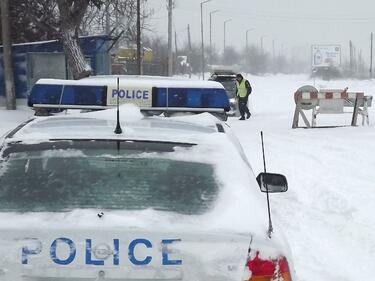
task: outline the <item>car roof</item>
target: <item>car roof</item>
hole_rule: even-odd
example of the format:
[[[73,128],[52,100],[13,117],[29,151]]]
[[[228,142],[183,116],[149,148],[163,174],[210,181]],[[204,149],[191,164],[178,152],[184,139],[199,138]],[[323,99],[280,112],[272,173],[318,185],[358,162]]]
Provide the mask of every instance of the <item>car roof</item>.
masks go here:
[[[184,143],[201,143],[206,139],[216,138],[212,135],[225,133],[225,128],[229,129],[228,126],[208,113],[197,116],[169,118],[163,117],[143,117],[135,106],[128,105],[124,105],[120,107],[120,112],[124,110],[120,121],[123,133],[118,135],[114,133],[116,125],[116,109],[111,109],[102,111],[86,113],[77,113],[73,114],[44,117],[36,117],[26,122],[18,127],[6,136],[5,141],[10,142],[20,141],[23,142],[35,142],[54,139],[65,139],[69,140],[78,139],[94,139],[139,140],[169,142]],[[129,113],[129,109],[137,111]]]
[[[231,70],[219,69],[221,70],[214,70],[212,74],[212,76],[231,76],[235,77],[236,75],[236,73]]]

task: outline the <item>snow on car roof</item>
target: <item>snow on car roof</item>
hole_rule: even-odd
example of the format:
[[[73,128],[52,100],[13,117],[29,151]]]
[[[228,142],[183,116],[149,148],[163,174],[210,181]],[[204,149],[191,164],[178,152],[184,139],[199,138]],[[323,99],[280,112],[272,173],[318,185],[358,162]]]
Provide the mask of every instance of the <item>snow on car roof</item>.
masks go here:
[[[120,84],[126,83],[127,86],[159,87],[180,88],[207,88],[224,89],[224,87],[219,83],[213,81],[195,80],[176,78],[165,77],[143,76],[139,76],[121,75],[117,76],[113,75],[107,75],[103,76],[94,76],[78,80],[49,79],[39,79],[36,84],[59,84],[68,85],[101,86],[111,85],[113,86],[117,85],[117,78],[120,78]]]
[[[116,108],[101,111],[82,113],[77,113],[47,117],[39,117],[26,125],[20,130],[12,136],[11,141],[19,140],[25,142],[38,142],[38,140],[59,139],[106,139],[110,138],[123,139],[136,139],[162,141],[177,142],[190,142],[194,143],[202,141],[202,135],[216,133],[218,133],[217,124],[222,122],[209,114],[203,114],[191,116],[181,116],[174,118],[155,117],[145,118],[140,112],[138,107],[130,104],[120,105],[120,115],[121,125],[124,133],[117,136],[114,132],[116,125]]]

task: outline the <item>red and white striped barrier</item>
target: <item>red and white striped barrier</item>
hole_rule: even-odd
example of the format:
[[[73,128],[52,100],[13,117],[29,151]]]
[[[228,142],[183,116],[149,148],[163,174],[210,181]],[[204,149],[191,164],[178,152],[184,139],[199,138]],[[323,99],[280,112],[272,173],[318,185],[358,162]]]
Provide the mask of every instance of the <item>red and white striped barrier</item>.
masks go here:
[[[306,92],[298,91],[296,92],[294,97],[296,102],[300,100],[307,100],[326,99],[351,99],[364,98],[365,94],[362,92],[347,92],[346,90],[342,91],[324,90],[322,90],[318,92]]]
[[[362,116],[362,125],[366,119],[367,124],[369,124],[369,117],[367,108],[371,106],[372,96],[365,96],[365,92],[347,92],[348,88],[342,89],[323,89],[319,91],[314,87],[309,85],[299,88],[294,94],[294,98],[296,105],[293,121],[292,128],[298,128],[299,116],[301,116],[307,128],[316,127],[316,118],[318,114],[328,114],[353,113],[351,126],[356,126],[358,114]],[[312,110],[312,119],[310,123],[303,111]],[[349,108],[353,108],[353,111],[344,111],[344,107]]]

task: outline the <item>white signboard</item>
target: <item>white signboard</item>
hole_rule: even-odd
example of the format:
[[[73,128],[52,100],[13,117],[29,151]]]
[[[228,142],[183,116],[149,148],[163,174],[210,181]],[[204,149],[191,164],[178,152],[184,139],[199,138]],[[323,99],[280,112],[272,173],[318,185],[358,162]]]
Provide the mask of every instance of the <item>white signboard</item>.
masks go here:
[[[341,46],[339,45],[313,45],[312,48],[312,67],[323,67],[336,66],[340,66],[341,64]]]
[[[120,86],[120,89],[109,87],[107,93],[107,106],[113,106],[117,105],[117,99],[119,100],[119,104],[123,104],[128,103],[134,104],[140,107],[152,107],[152,88],[142,87],[137,87],[131,86],[133,87]]]

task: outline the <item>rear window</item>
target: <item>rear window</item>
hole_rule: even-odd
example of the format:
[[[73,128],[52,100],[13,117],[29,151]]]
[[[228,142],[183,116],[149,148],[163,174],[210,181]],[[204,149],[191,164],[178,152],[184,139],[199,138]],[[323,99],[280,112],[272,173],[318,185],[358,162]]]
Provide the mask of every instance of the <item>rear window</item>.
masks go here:
[[[31,212],[50,212],[69,211],[75,209],[95,209],[134,210],[153,209],[174,212],[184,214],[199,214],[204,213],[210,209],[217,196],[219,188],[214,176],[214,170],[211,165],[203,163],[174,160],[168,156],[177,154],[176,149],[191,149],[191,145],[186,144],[136,142],[95,141],[57,141],[53,142],[30,145],[12,144],[3,151],[3,158],[0,158],[0,211]]]
[[[236,84],[235,80],[231,80],[227,79],[229,80],[224,80],[219,82],[223,85],[227,92],[230,96],[231,98],[235,96]]]

